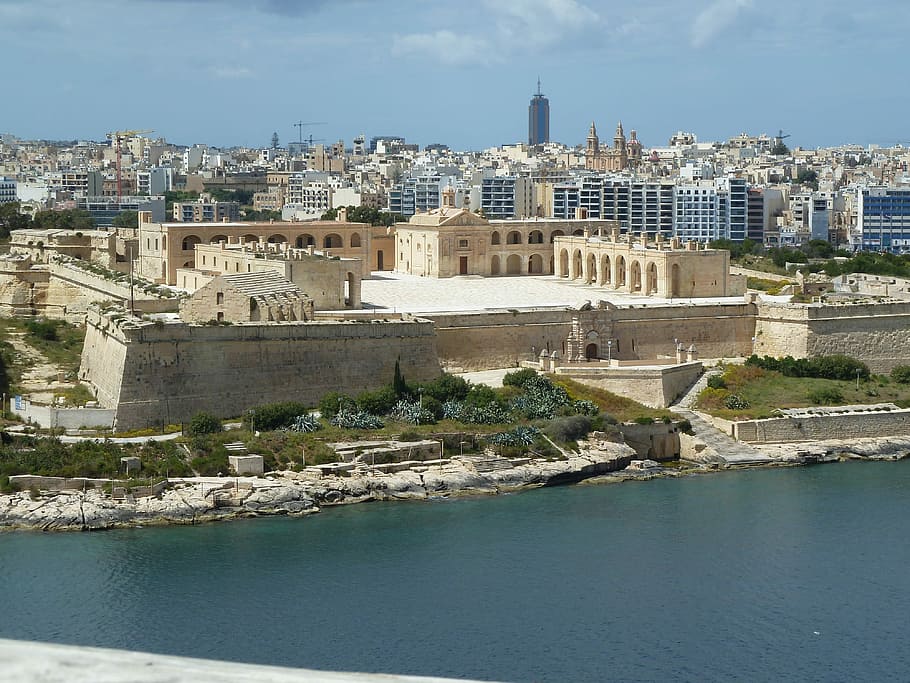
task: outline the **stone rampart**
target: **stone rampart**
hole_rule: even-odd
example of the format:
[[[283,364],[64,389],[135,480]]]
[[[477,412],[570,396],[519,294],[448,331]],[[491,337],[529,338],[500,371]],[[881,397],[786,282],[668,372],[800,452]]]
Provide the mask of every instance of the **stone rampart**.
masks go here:
[[[615,393],[630,398],[650,407],[663,408],[668,406],[697,380],[703,370],[701,362],[695,362],[678,365],[657,367],[611,367],[583,364],[558,366],[555,373],[583,384]]]
[[[115,425],[119,429],[143,428],[154,425],[180,423],[201,410],[222,417],[238,416],[251,407],[281,401],[298,401],[314,406],[324,393],[335,390],[354,394],[386,385],[393,377],[395,361],[400,358],[402,373],[410,380],[432,379],[440,373],[433,324],[419,319],[369,322],[250,323],[222,326],[206,326],[181,323],[154,324],[105,316],[91,310],[87,317],[86,338],[79,378],[91,384],[101,405],[117,409]]]
[[[573,317],[578,316],[582,325],[599,330],[598,358],[607,358],[606,340],[612,340],[611,357],[620,360],[650,359],[675,354],[675,340],[695,346],[700,357],[732,357],[750,355],[754,332],[755,306],[744,302],[735,304],[697,305],[639,306],[578,311],[570,308],[511,309],[473,313],[454,313],[426,314],[437,326],[439,356],[448,369],[469,371],[506,367],[524,361],[535,360],[542,349],[566,356],[566,342],[572,330]]]
[[[756,326],[756,352],[760,355],[801,357],[840,354],[851,356],[864,361],[873,372],[886,373],[897,365],[907,364],[910,345],[910,302],[898,302],[826,304],[775,304],[764,302],[759,305]]]
[[[910,435],[910,410],[885,412],[861,412],[842,414],[787,417],[735,422],[732,427],[734,438],[749,443],[764,443],[810,441],[833,439],[849,440],[870,437],[905,436]]]

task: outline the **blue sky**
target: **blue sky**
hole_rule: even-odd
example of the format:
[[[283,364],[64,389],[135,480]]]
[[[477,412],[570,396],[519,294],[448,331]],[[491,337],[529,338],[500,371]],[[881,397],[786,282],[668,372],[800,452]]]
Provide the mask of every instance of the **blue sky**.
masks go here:
[[[355,135],[400,134],[421,145],[439,141],[459,149],[478,149],[527,139],[527,104],[539,76],[551,107],[551,139],[570,144],[582,143],[592,118],[607,139],[620,118],[628,131],[634,127],[645,145],[664,145],[675,130],[695,131],[700,140],[724,139],[741,131],[775,133],[779,127],[791,134],[790,144],[806,146],[907,142],[908,81],[905,56],[910,26],[910,1],[870,0],[860,3],[813,0],[459,0],[0,0],[0,58],[4,66],[4,96],[0,101],[0,130],[26,138],[101,139],[111,129],[150,128],[174,143],[267,146],[274,130],[283,142],[298,139],[294,121],[325,121],[309,130],[317,138],[350,142]]]

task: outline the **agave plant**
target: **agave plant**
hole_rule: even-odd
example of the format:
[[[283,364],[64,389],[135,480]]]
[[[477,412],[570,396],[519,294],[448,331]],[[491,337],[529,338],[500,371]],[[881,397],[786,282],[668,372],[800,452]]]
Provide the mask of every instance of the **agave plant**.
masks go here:
[[[577,400],[572,402],[572,407],[575,413],[584,415],[593,416],[599,414],[599,408],[597,404],[588,400]]]
[[[314,432],[323,428],[322,422],[314,415],[308,413],[297,416],[294,420],[286,429],[290,431],[303,432]]]
[[[378,417],[359,410],[353,410],[345,408],[338,412],[331,420],[332,425],[338,427],[348,429],[381,429],[384,425],[383,421]]]
[[[413,424],[428,424],[435,423],[435,417],[432,412],[422,407],[420,402],[403,399],[397,402],[390,414],[396,420]]]

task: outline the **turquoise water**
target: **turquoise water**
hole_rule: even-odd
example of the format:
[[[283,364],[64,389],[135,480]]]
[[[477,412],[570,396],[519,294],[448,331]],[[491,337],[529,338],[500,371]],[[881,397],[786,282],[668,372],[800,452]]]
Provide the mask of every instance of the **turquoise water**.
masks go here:
[[[0,566],[5,603],[0,615],[0,637],[65,642],[231,660],[338,670],[360,670],[515,681],[648,681],[907,680],[910,676],[910,647],[906,633],[910,608],[910,462],[847,464],[734,472],[639,483],[547,489],[500,497],[350,506],[303,519],[267,518],[194,527],[156,528],[85,534],[0,533]]]

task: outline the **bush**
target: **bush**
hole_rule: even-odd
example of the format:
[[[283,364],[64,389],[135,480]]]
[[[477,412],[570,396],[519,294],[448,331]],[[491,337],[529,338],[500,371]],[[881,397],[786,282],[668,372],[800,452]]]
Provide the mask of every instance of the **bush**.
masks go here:
[[[354,410],[357,406],[356,402],[348,395],[340,392],[333,391],[324,395],[320,400],[318,404],[318,408],[321,415],[325,419],[330,420],[336,416],[340,410]]]
[[[894,367],[890,374],[891,378],[895,381],[902,384],[910,384],[910,366],[906,365],[898,366]]]
[[[727,387],[726,381],[724,379],[721,375],[710,375],[707,381],[707,387],[714,389],[726,389]]]
[[[775,371],[789,377],[805,377],[849,381],[857,378],[868,379],[870,375],[868,367],[860,361],[844,355],[835,355],[796,359],[791,356],[787,356],[779,359],[767,356],[761,358],[754,354],[745,361],[747,365],[759,367],[766,370]]]
[[[60,323],[55,321],[40,319],[28,320],[25,325],[28,334],[34,338],[46,341],[57,341],[58,337],[57,330]]]
[[[309,433],[321,430],[323,426],[320,420],[315,415],[307,413],[299,416],[288,426],[287,430],[305,433]]]
[[[464,400],[467,396],[472,386],[463,378],[445,373],[432,382],[422,385],[423,389],[424,398],[431,397],[442,403],[451,400]]]
[[[844,400],[842,393],[837,388],[823,388],[815,390],[809,392],[808,397],[811,402],[818,405],[835,405],[842,404]]]
[[[750,407],[750,403],[742,397],[736,394],[730,394],[725,400],[724,404],[727,409],[734,410],[744,410]]]
[[[534,369],[528,368],[523,369],[507,373],[502,380],[503,386],[513,386],[523,388],[530,379],[537,377],[537,373]]]
[[[345,429],[362,429],[366,430],[381,429],[384,425],[383,421],[378,417],[369,414],[358,410],[345,408],[335,414],[331,421],[331,425]]]
[[[252,411],[250,417],[252,422],[251,427],[262,431],[268,431],[288,427],[297,417],[308,413],[307,405],[297,402],[283,402],[260,406]]]
[[[565,444],[576,441],[585,437],[589,434],[592,429],[592,419],[584,415],[574,415],[555,419],[549,422],[545,428],[545,432],[554,442]]]
[[[375,415],[386,415],[392,410],[397,401],[395,393],[390,386],[387,386],[375,391],[367,391],[363,392],[356,397],[356,404],[359,409],[365,412]],[[338,403],[336,398],[334,405],[336,413]]]
[[[190,435],[211,434],[223,431],[221,420],[215,416],[211,414],[203,412],[199,412],[192,417],[187,428],[187,433]]]

